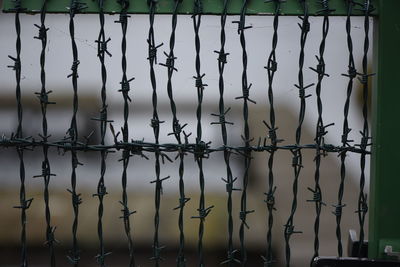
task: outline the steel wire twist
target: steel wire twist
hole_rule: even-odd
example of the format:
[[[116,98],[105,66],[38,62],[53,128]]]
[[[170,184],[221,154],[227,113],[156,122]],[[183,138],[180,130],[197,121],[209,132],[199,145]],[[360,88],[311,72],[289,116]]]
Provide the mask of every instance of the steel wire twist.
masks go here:
[[[368,202],[367,195],[364,191],[365,183],[365,178],[366,152],[368,147],[371,146],[370,140],[371,138],[369,134],[368,111],[368,97],[369,77],[375,75],[368,72],[368,63],[369,41],[369,21],[370,15],[374,8],[372,5],[370,0],[364,0],[363,4],[361,4],[361,9],[364,13],[364,43],[363,48],[362,71],[360,75],[359,80],[362,85],[363,99],[363,105],[362,109],[363,119],[363,127],[361,132],[360,130],[361,137],[360,144],[355,145],[360,147],[361,151],[360,164],[361,171],[360,178],[360,188],[358,200],[358,207],[357,211],[360,229],[359,230],[359,239],[358,256],[361,257],[362,255],[362,249],[364,242],[364,237],[365,235],[364,230],[365,218],[368,211]]]
[[[75,14],[86,7],[86,5],[77,0],[71,0],[69,8],[69,28],[72,50],[73,59],[71,69],[72,73],[66,76],[72,80],[73,97],[73,101],[72,105],[73,111],[70,126],[66,134],[65,141],[69,141],[70,146],[76,146],[78,143],[78,137],[77,116],[79,100],[78,99],[78,68],[80,63],[79,58],[78,50],[75,38],[75,21],[74,23]],[[76,170],[81,163],[79,162],[77,152],[75,149],[71,149],[71,189],[66,190],[71,193],[71,199],[74,215],[72,227],[72,248],[67,256],[70,263],[76,267],[79,263],[80,259],[80,250],[78,244],[77,234],[79,218],[79,206],[82,202],[81,194],[77,192],[76,188],[77,182],[77,177]]]
[[[15,71],[15,79],[16,83],[15,90],[17,109],[17,116],[18,122],[16,132],[11,134],[10,141],[15,139],[19,144],[15,145],[19,161],[19,175],[20,179],[19,200],[19,205],[13,207],[21,210],[20,220],[21,226],[20,241],[21,239],[21,266],[24,267],[28,266],[27,245],[26,236],[27,212],[33,200],[33,198],[26,199],[25,174],[24,151],[25,147],[23,144],[23,129],[22,125],[23,119],[23,110],[21,100],[21,73],[22,69],[21,58],[21,30],[20,13],[25,10],[22,6],[22,0],[15,0],[13,11],[15,11],[14,23],[16,34],[16,56],[7,56],[13,61],[13,65],[9,65],[8,67]]]
[[[350,147],[350,143],[354,141],[348,139],[348,136],[351,131],[351,128],[349,128],[348,117],[351,97],[353,89],[354,79],[357,75],[357,72],[355,66],[353,51],[353,44],[351,32],[351,16],[353,12],[354,7],[356,3],[352,0],[346,0],[347,8],[346,29],[347,39],[347,43],[349,55],[348,62],[348,68],[347,73],[341,75],[348,77],[348,82],[347,87],[346,98],[344,108],[344,119],[342,131],[342,138],[341,138],[343,150],[339,153],[340,159],[340,182],[338,192],[338,200],[337,204],[333,205],[334,209],[333,213],[336,217],[336,235],[338,243],[337,248],[339,258],[343,256],[343,249],[341,233],[341,226],[342,210],[347,205],[343,203],[343,198],[345,186],[346,170],[346,164],[345,160],[347,156],[347,152],[346,148]]]
[[[130,82],[134,80],[134,78],[127,79],[127,56],[126,58],[127,43],[126,38],[128,26],[128,18],[130,17],[127,13],[129,6],[129,0],[119,0],[118,2],[122,8],[119,16],[119,20],[115,21],[115,23],[120,23],[122,32],[121,47],[122,56],[121,60],[122,76],[120,84],[121,87],[118,91],[122,93],[124,104],[123,111],[123,127],[121,128],[122,138],[122,142],[125,143],[129,142],[129,128],[128,124],[129,112],[129,103],[132,101],[129,95],[130,87]],[[131,225],[130,216],[137,211],[131,211],[128,206],[127,180],[128,176],[127,171],[131,155],[129,148],[122,148],[122,158],[119,160],[123,162],[122,179],[122,198],[120,202],[122,206],[121,213],[123,214],[119,217],[123,220],[125,234],[128,242],[129,256],[129,266],[131,267],[135,266],[134,247],[133,239],[131,233]],[[115,137],[115,142],[118,142],[116,135]]]
[[[113,122],[108,119],[107,108],[108,110],[106,85],[107,79],[107,71],[105,63],[105,59],[106,55],[111,56],[107,48],[108,43],[111,39],[110,38],[106,39],[105,28],[104,0],[98,0],[100,29],[97,41],[97,55],[99,59],[101,67],[101,78],[102,82],[101,89],[101,100],[102,104],[99,116],[99,118],[92,118],[100,123],[100,144],[105,146],[105,137],[108,123]],[[98,221],[97,228],[99,243],[99,252],[96,259],[99,266],[104,267],[105,265],[105,258],[112,253],[110,252],[106,252],[105,249],[103,233],[103,223],[102,219],[104,214],[104,206],[103,202],[104,198],[108,193],[105,184],[106,162],[106,158],[110,150],[101,150],[100,153],[101,159],[100,176],[97,188],[97,193],[93,194],[93,196],[98,198],[99,202],[98,209]]]
[[[228,148],[227,125],[233,125],[233,123],[226,120],[226,116],[230,109],[230,108],[225,109],[224,96],[225,85],[224,76],[225,65],[227,64],[227,56],[230,54],[225,51],[226,35],[225,29],[227,17],[227,11],[229,0],[224,0],[223,5],[223,9],[220,18],[220,23],[221,27],[220,34],[220,51],[213,51],[218,54],[217,62],[218,60],[219,82],[219,92],[220,96],[219,101],[219,114],[211,114],[211,115],[218,118],[218,122],[212,122],[211,125],[218,124],[221,126],[221,135],[224,149],[223,150],[226,169],[226,179],[222,178],[222,179],[226,184],[226,190],[228,195],[227,200],[228,224],[228,235],[227,258],[220,263],[222,264],[226,264],[231,267],[236,263],[241,264],[239,260],[235,258],[235,253],[238,251],[234,249],[233,238],[233,216],[232,212],[233,206],[232,193],[236,190],[240,190],[235,188],[234,184],[237,178],[233,178],[233,176],[230,164],[230,158],[231,152]]]
[[[249,117],[248,101],[255,104],[256,102],[249,98],[251,84],[248,84],[247,73],[247,68],[248,60],[246,46],[245,30],[251,28],[251,26],[246,26],[245,22],[248,3],[248,0],[243,0],[240,15],[239,21],[232,22],[238,24],[238,33],[240,37],[240,42],[242,50],[242,79],[241,83],[242,87],[242,96],[236,97],[236,99],[243,99],[243,108],[244,130],[243,139],[245,146],[242,154],[244,158],[244,165],[243,186],[241,198],[241,204],[239,218],[241,221],[239,232],[241,259],[241,266],[247,266],[247,253],[245,245],[245,228],[249,228],[247,221],[247,215],[254,212],[254,210],[248,210],[247,205],[247,188],[248,184],[251,159],[251,155],[250,142],[251,142],[248,115]]]
[[[275,198],[274,194],[276,189],[274,185],[274,176],[273,169],[274,157],[276,150],[276,145],[283,140],[277,138],[276,132],[278,128],[276,127],[273,91],[273,87],[274,77],[277,70],[276,49],[278,42],[278,33],[279,19],[281,4],[281,0],[266,1],[275,3],[275,9],[273,21],[273,27],[272,48],[267,61],[267,66],[263,67],[267,70],[268,84],[268,101],[270,109],[269,124],[265,120],[264,123],[268,130],[268,138],[270,139],[271,149],[269,152],[268,167],[268,189],[266,193],[264,193],[266,197],[265,203],[267,204],[268,216],[268,227],[266,239],[267,246],[265,256],[262,256],[264,264],[264,266],[272,266],[273,261],[272,254],[272,238],[273,216],[273,212],[275,209]]]
[[[290,259],[291,255],[290,240],[292,234],[301,233],[301,231],[295,231],[294,218],[296,212],[297,206],[298,183],[303,165],[301,144],[302,128],[305,117],[306,107],[306,98],[310,97],[310,94],[306,94],[305,90],[315,84],[304,85],[304,71],[305,49],[308,34],[310,30],[310,26],[307,0],[299,0],[303,10],[303,16],[298,16],[301,21],[298,25],[301,31],[300,38],[299,68],[298,75],[298,83],[294,86],[298,89],[300,101],[300,106],[298,120],[298,124],[296,129],[295,138],[297,147],[290,151],[293,153],[292,163],[294,178],[292,187],[293,197],[289,218],[286,223],[284,232],[285,242],[285,254],[286,266],[290,266]]]
[[[329,0],[322,0],[318,2],[321,4],[321,10],[317,12],[323,15],[322,37],[319,48],[319,56],[315,56],[318,62],[316,68],[309,68],[317,73],[318,79],[316,86],[317,106],[317,111],[318,115],[315,138],[316,150],[316,155],[314,159],[315,163],[315,172],[314,177],[315,183],[314,188],[307,188],[313,193],[312,199],[307,201],[315,203],[315,209],[316,215],[314,225],[314,253],[313,258],[319,256],[319,230],[321,210],[323,205],[327,205],[323,202],[320,184],[320,168],[322,157],[326,157],[327,153],[323,148],[325,144],[324,137],[327,133],[327,128],[334,123],[325,125],[323,121],[322,112],[322,99],[321,97],[322,85],[324,78],[330,76],[326,73],[324,55],[325,51],[326,41],[329,31],[329,15],[334,10],[329,7]],[[312,260],[310,264],[312,264]]]
[[[44,178],[44,190],[43,194],[44,198],[45,206],[46,234],[46,240],[45,244],[48,246],[50,255],[50,266],[56,266],[56,261],[54,248],[54,244],[58,242],[55,238],[55,233],[56,227],[51,226],[51,216],[49,190],[50,178],[56,175],[51,173],[50,163],[48,157],[49,146],[45,144],[50,136],[48,133],[47,112],[47,105],[56,103],[49,101],[49,95],[53,91],[46,91],[46,73],[45,69],[47,40],[47,33],[48,29],[45,24],[46,14],[47,0],[44,0],[41,8],[40,17],[40,25],[36,24],[35,25],[39,32],[34,38],[41,41],[40,66],[40,70],[41,92],[35,92],[40,102],[42,118],[42,133],[38,135],[44,143],[42,147],[43,159],[41,166],[41,174],[33,176],[35,178]]]

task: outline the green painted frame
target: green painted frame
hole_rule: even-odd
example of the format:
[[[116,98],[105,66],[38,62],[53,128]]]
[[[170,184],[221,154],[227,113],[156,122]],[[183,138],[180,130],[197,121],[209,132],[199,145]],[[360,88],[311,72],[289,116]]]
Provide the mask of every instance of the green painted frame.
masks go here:
[[[391,258],[384,253],[385,246],[392,246],[394,252],[400,252],[400,173],[399,169],[400,156],[398,140],[400,133],[400,107],[399,103],[400,97],[400,84],[398,80],[400,69],[400,18],[397,13],[400,9],[400,0],[379,0],[380,15],[375,19],[374,32],[374,71],[377,75],[373,88],[372,97],[372,131],[373,141],[371,161],[370,203],[369,216],[369,235],[368,254],[370,258]]]
[[[398,81],[400,58],[400,18],[398,14],[400,10],[400,0],[371,0],[377,9],[374,13],[375,17],[374,38],[374,70],[377,74],[375,79],[372,96],[372,130],[373,142],[371,160],[371,170],[369,224],[369,248],[368,252],[369,258],[389,258],[384,252],[385,245],[392,246],[393,251],[400,252],[400,192],[400,173],[396,164],[400,164],[400,150],[396,142],[400,134],[400,121],[396,121],[397,116],[400,116],[400,85]],[[250,15],[268,15],[274,12],[273,5],[269,5],[261,1],[250,1],[247,12]],[[67,13],[70,0],[54,0],[48,2],[48,13]],[[282,9],[282,15],[303,15],[298,0],[287,0]],[[203,10],[205,14],[219,14],[222,9],[222,1],[212,0],[203,0]],[[132,4],[127,12],[131,13],[143,14],[148,13],[147,0],[131,0]],[[168,14],[172,12],[174,0],[159,0],[157,14]],[[331,15],[346,15],[345,0],[331,0],[329,5],[336,10]],[[43,2],[30,0],[22,3],[26,13],[38,13]],[[192,14],[194,0],[183,0],[180,10],[181,14]],[[107,13],[117,13],[120,8],[116,0],[112,1],[105,1],[105,9]],[[228,14],[239,14],[242,0],[231,0],[230,6],[228,10]],[[81,0],[89,6],[81,13],[97,13],[98,9],[95,1],[89,0]],[[3,12],[12,12],[13,0],[3,0]],[[310,5],[310,14],[318,16],[319,2],[315,0]],[[354,15],[363,15],[361,11],[356,11]]]
[[[248,3],[247,15],[265,15],[274,13],[274,5],[265,3],[264,0],[253,0]],[[302,8],[298,0],[287,0],[282,6],[282,15],[303,15]],[[68,13],[67,7],[70,5],[70,0],[54,0],[48,1],[47,10],[50,13]],[[219,0],[203,0],[203,10],[204,14],[220,14],[223,7],[223,1]],[[131,3],[127,13],[147,14],[149,10],[147,4],[147,0],[130,0]],[[330,7],[335,10],[331,15],[347,15],[346,1],[342,0],[330,0]],[[162,14],[169,14],[173,12],[174,0],[159,0],[158,3],[157,13]],[[29,1],[22,1],[22,7],[26,8],[28,13],[37,13],[41,10],[42,1],[38,0],[31,0]],[[109,0],[104,2],[104,8],[105,12],[113,14],[118,13],[121,8],[116,0]],[[179,14],[190,14],[193,12],[194,0],[183,0],[179,9]],[[243,0],[231,0],[229,4],[228,14],[240,14],[242,4]],[[99,10],[96,1],[90,0],[81,0],[80,2],[84,3],[88,6],[81,13],[98,13]],[[309,1],[309,9],[310,15],[317,15],[321,5],[318,1]],[[3,0],[3,12],[12,12],[14,5],[13,0]],[[355,15],[363,15],[362,11],[355,10]],[[373,4],[378,0],[372,0]],[[377,14],[376,10],[373,14]]]

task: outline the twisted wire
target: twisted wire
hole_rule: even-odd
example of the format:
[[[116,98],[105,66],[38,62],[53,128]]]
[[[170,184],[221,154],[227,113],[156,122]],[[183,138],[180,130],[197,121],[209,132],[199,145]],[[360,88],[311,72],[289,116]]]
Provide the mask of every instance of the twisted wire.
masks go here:
[[[107,45],[111,38],[106,39],[104,26],[105,22],[104,7],[104,0],[98,0],[99,12],[100,29],[97,41],[97,52],[101,66],[101,78],[102,82],[101,91],[101,97],[102,105],[99,118],[95,118],[93,119],[100,122],[100,144],[105,145],[105,136],[108,122],[113,122],[107,119],[106,85],[107,77],[107,72],[105,64],[105,59],[106,55],[111,56],[111,55],[107,49]],[[107,150],[101,150],[101,159],[100,176],[97,188],[97,193],[92,195],[97,197],[99,201],[98,210],[98,222],[97,229],[99,241],[99,252],[96,259],[99,266],[104,267],[105,265],[105,257],[112,253],[105,251],[103,232],[103,224],[102,220],[104,212],[103,200],[105,195],[108,194],[106,189],[104,176],[106,171],[106,157],[109,151]]]
[[[341,74],[344,76],[348,77],[347,91],[345,103],[344,108],[344,118],[342,134],[342,144],[343,150],[339,154],[341,163],[340,170],[340,183],[338,191],[338,201],[336,205],[332,206],[336,209],[332,212],[336,217],[336,235],[338,243],[337,248],[339,258],[343,256],[343,249],[341,233],[341,226],[342,210],[347,205],[343,203],[344,188],[345,184],[346,172],[346,167],[345,160],[347,156],[347,152],[346,148],[350,146],[349,143],[353,141],[348,139],[348,134],[352,131],[349,127],[348,118],[350,103],[353,87],[353,81],[357,74],[355,67],[353,51],[353,44],[351,32],[351,17],[355,3],[353,0],[346,1],[347,7],[346,29],[347,39],[347,44],[349,53],[347,74]]]
[[[305,90],[315,84],[304,85],[304,73],[305,47],[308,34],[310,30],[310,26],[308,8],[308,4],[306,0],[299,0],[303,10],[303,16],[299,16],[300,22],[298,25],[301,31],[300,38],[300,50],[299,59],[298,84],[294,85],[299,91],[300,107],[297,126],[295,136],[296,144],[297,148],[291,150],[293,155],[292,164],[294,174],[294,178],[292,187],[293,197],[290,214],[285,226],[284,236],[285,238],[285,252],[286,266],[290,266],[290,258],[291,256],[290,239],[293,233],[302,233],[299,231],[295,231],[294,218],[296,212],[297,206],[298,182],[300,177],[301,169],[303,168],[302,155],[302,149],[300,148],[302,133],[302,126],[305,118],[306,106],[306,98],[310,97],[310,94],[306,94]]]
[[[242,49],[242,83],[241,81],[243,95],[235,98],[238,99],[243,99],[243,109],[244,129],[244,133],[242,137],[245,144],[243,153],[244,159],[244,164],[243,187],[241,198],[241,209],[239,215],[241,222],[240,226],[239,233],[241,256],[241,265],[246,267],[247,263],[247,253],[245,245],[245,228],[249,228],[246,220],[248,214],[254,212],[254,210],[247,210],[247,189],[249,177],[249,172],[251,160],[250,137],[250,133],[248,117],[249,113],[248,106],[248,102],[254,103],[256,102],[249,98],[249,94],[251,86],[251,84],[248,84],[247,75],[247,64],[248,62],[246,46],[245,30],[251,28],[251,26],[246,26],[245,22],[248,0],[243,0],[240,15],[240,20],[233,22],[238,24],[238,33],[240,37],[240,42]]]
[[[329,6],[329,0],[320,0],[321,8],[322,9],[318,12],[323,15],[322,38],[319,48],[319,56],[315,56],[318,62],[316,68],[309,67],[318,74],[318,80],[316,85],[317,107],[318,117],[317,122],[315,142],[316,144],[316,155],[314,159],[315,163],[315,171],[314,178],[315,182],[314,189],[308,188],[313,193],[313,198],[307,201],[315,203],[315,207],[316,215],[314,225],[314,252],[313,259],[319,255],[319,232],[320,218],[322,206],[326,204],[322,201],[322,191],[319,183],[320,179],[320,174],[321,156],[325,157],[327,152],[320,148],[325,142],[324,137],[327,133],[326,128],[334,124],[324,124],[322,116],[322,97],[321,99],[322,83],[324,78],[330,76],[325,71],[325,65],[324,56],[326,41],[329,30],[329,15],[333,10]]]
[[[170,102],[170,105],[173,118],[172,125],[172,132],[168,135],[174,135],[179,145],[182,144],[181,133],[186,124],[182,126],[179,122],[176,112],[176,105],[173,96],[173,89],[172,80],[173,72],[176,71],[175,64],[176,57],[174,56],[175,38],[175,33],[177,25],[177,20],[178,10],[181,0],[175,0],[172,17],[172,28],[169,43],[170,50],[168,54],[164,52],[166,58],[166,63],[161,63],[159,64],[167,68],[168,77],[167,86],[167,91]],[[184,245],[184,230],[183,220],[184,206],[189,199],[185,197],[183,176],[184,174],[184,152],[179,150],[178,156],[180,161],[179,166],[179,186],[180,194],[179,205],[174,209],[179,209],[178,225],[180,233],[180,242],[177,260],[177,266],[185,266]],[[158,234],[159,222],[159,218],[160,196],[162,192],[162,182],[170,177],[169,176],[160,180],[159,175],[156,179],[156,205],[155,226],[155,230],[153,248],[153,259],[157,267],[161,259],[160,252],[163,247],[159,245]],[[185,143],[188,141],[185,133]],[[154,1],[152,4],[155,5]]]
[[[220,264],[226,264],[231,267],[236,263],[241,264],[239,260],[235,258],[235,253],[238,251],[234,249],[233,240],[233,216],[232,212],[233,206],[232,195],[233,191],[238,190],[233,186],[237,178],[233,178],[230,162],[231,151],[227,148],[228,144],[227,131],[227,125],[233,125],[233,123],[226,120],[226,116],[230,109],[231,108],[225,109],[224,96],[225,85],[224,76],[225,65],[227,64],[227,55],[230,55],[225,51],[226,35],[225,29],[227,16],[227,11],[229,0],[224,0],[223,5],[223,9],[220,18],[220,23],[221,27],[220,34],[220,51],[213,51],[218,54],[217,62],[218,60],[219,82],[219,92],[220,96],[219,101],[219,114],[211,114],[219,119],[217,122],[213,122],[210,124],[219,124],[221,127],[221,135],[224,148],[223,150],[226,169],[226,179],[222,178],[222,179],[226,184],[226,189],[228,196],[227,201],[228,223],[228,235],[227,258]]]
[[[9,65],[8,67],[15,71],[15,75],[16,85],[15,90],[16,94],[17,114],[18,123],[16,133],[11,135],[11,139],[23,140],[22,124],[23,120],[23,112],[21,100],[21,56],[21,33],[20,12],[24,11],[21,0],[15,0],[14,2],[15,20],[14,20],[16,35],[16,56],[7,56],[13,61],[13,65]],[[21,210],[20,220],[21,226],[20,243],[21,241],[21,266],[24,267],[28,266],[27,247],[26,234],[27,214],[26,214],[34,198],[26,199],[25,178],[24,150],[24,146],[17,144],[16,149],[19,160],[19,174],[20,180],[19,201],[19,205],[13,207]]]
[[[364,227],[366,215],[368,211],[368,204],[367,195],[364,191],[365,183],[365,178],[366,152],[368,147],[371,146],[370,140],[368,120],[368,97],[369,77],[373,75],[368,73],[368,63],[369,41],[369,20],[370,14],[374,9],[374,8],[369,0],[365,0],[361,8],[364,13],[364,44],[362,66],[362,73],[359,79],[362,85],[363,97],[363,105],[362,109],[363,119],[363,128],[361,132],[361,139],[360,144],[356,145],[362,150],[360,160],[361,173],[360,178],[360,188],[358,202],[358,207],[357,211],[358,215],[360,229],[359,230],[359,241],[358,254],[361,258],[362,249],[364,242]]]
[[[67,77],[72,79],[73,99],[73,112],[70,126],[67,132],[68,136],[64,140],[68,140],[72,147],[78,145],[78,137],[77,116],[79,100],[78,99],[78,68],[80,63],[79,59],[78,50],[75,38],[75,24],[74,20],[75,14],[86,7],[84,4],[77,0],[71,0],[69,8],[69,28],[72,50],[73,59],[71,69],[72,73],[67,76]],[[77,178],[76,171],[77,167],[83,164],[79,162],[77,152],[75,149],[71,149],[71,189],[66,190],[71,193],[71,199],[74,215],[72,227],[72,248],[67,256],[70,263],[76,267],[78,266],[80,259],[80,252],[77,235],[79,214],[79,205],[82,203],[81,194],[76,191]]]
[[[48,96],[53,91],[46,91],[46,74],[45,69],[46,55],[45,55],[47,43],[47,32],[49,29],[45,27],[46,11],[47,1],[44,0],[40,14],[40,25],[35,24],[39,31],[38,36],[34,37],[41,42],[42,49],[40,55],[40,68],[41,92],[35,92],[40,102],[42,117],[42,134],[39,135],[42,139],[45,144],[49,136],[48,134],[47,111],[47,105],[56,103],[50,102]],[[56,227],[51,226],[51,213],[49,203],[50,200],[49,195],[49,191],[50,177],[56,175],[51,173],[50,163],[48,157],[49,145],[44,144],[42,147],[43,154],[42,169],[42,173],[33,177],[36,178],[40,177],[44,179],[44,192],[43,192],[45,204],[46,235],[46,240],[45,244],[48,246],[50,255],[50,266],[56,266],[56,261],[54,247],[54,243],[57,242],[54,235]]]
[[[129,142],[129,128],[128,124],[129,110],[129,103],[131,99],[129,95],[130,87],[130,82],[135,78],[127,79],[127,60],[126,56],[127,44],[126,38],[128,26],[128,17],[127,10],[129,7],[129,0],[120,0],[117,2],[121,5],[121,10],[119,18],[115,23],[120,23],[122,32],[121,49],[122,55],[121,64],[122,70],[121,89],[118,91],[122,93],[124,104],[124,123],[121,129],[123,142]],[[130,150],[125,147],[122,151],[122,158],[119,160],[123,162],[122,181],[122,198],[120,202],[122,206],[121,212],[122,214],[120,217],[123,221],[125,233],[128,241],[129,257],[129,266],[131,267],[135,266],[134,248],[133,239],[131,235],[131,227],[130,216],[137,211],[131,211],[128,206],[127,181],[127,171],[131,154]]]
[[[202,267],[205,265],[204,260],[203,246],[204,226],[205,220],[213,207],[213,206],[206,207],[205,200],[205,195],[204,191],[205,183],[203,167],[203,158],[207,157],[207,145],[202,139],[202,124],[201,126],[203,94],[206,85],[202,82],[205,75],[201,73],[200,46],[200,37],[199,33],[200,29],[202,12],[202,0],[196,0],[194,3],[194,11],[192,17],[195,36],[195,49],[196,53],[195,60],[195,65],[196,75],[192,77],[195,79],[195,85],[197,89],[198,106],[196,111],[197,123],[197,131],[195,153],[195,159],[197,163],[199,171],[200,196],[198,212],[198,216],[192,216],[199,219],[198,240],[198,253],[199,259],[198,266]]]
[[[272,48],[269,56],[267,60],[267,66],[263,67],[267,70],[268,80],[268,100],[270,108],[270,113],[269,124],[265,120],[264,123],[268,130],[268,137],[270,140],[272,148],[269,152],[270,153],[268,161],[268,190],[265,194],[268,213],[267,247],[265,256],[263,256],[264,266],[272,266],[273,261],[272,254],[272,238],[273,216],[273,212],[275,209],[275,199],[274,195],[276,188],[274,185],[274,176],[273,169],[274,157],[276,150],[276,146],[281,140],[277,139],[275,118],[275,114],[273,92],[273,83],[275,74],[277,70],[276,49],[278,42],[278,33],[279,19],[281,4],[281,0],[273,0],[275,8],[273,23],[273,27]]]

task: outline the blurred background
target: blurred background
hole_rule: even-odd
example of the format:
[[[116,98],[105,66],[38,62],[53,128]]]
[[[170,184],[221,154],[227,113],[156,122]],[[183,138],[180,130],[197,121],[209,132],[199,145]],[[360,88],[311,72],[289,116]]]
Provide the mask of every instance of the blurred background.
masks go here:
[[[68,26],[69,16],[62,14],[47,14],[46,24],[49,28],[46,56],[47,89],[53,91],[49,98],[58,104],[48,106],[48,125],[52,140],[62,139],[69,127],[72,114],[72,85],[67,76],[70,72],[72,57]],[[294,144],[299,110],[298,89],[293,86],[297,81],[300,34],[297,17],[280,17],[279,40],[277,51],[278,70],[274,82],[278,137],[286,140],[282,144]],[[147,15],[133,15],[129,18],[128,35],[128,76],[136,78],[132,83],[129,123],[130,138],[136,140],[154,141],[150,120],[152,116],[151,93],[146,41],[149,23]],[[80,60],[78,85],[79,97],[78,125],[81,138],[95,130],[91,143],[99,143],[99,125],[89,118],[97,116],[101,105],[100,95],[101,81],[96,42],[99,29],[98,15],[77,15],[75,21],[76,38]],[[325,60],[330,77],[324,78],[322,91],[324,122],[336,124],[330,128],[325,142],[340,145],[347,80],[341,74],[347,72],[348,58],[344,17],[331,17],[331,29],[327,40]],[[148,153],[149,160],[138,157],[131,159],[128,172],[129,208],[138,212],[131,219],[138,266],[152,266],[151,257],[153,235],[154,199],[154,158]],[[264,67],[271,49],[272,17],[254,16],[246,19],[254,27],[246,32],[248,56],[248,80],[253,84],[250,94],[258,103],[250,106],[251,135],[256,139],[266,137],[268,133],[262,122],[270,117],[267,96],[267,76]],[[17,266],[19,262],[19,210],[11,208],[19,203],[19,173],[17,154],[13,148],[0,148],[0,215],[0,266]],[[222,177],[226,176],[222,153],[214,153],[204,163],[207,204],[216,206],[206,220],[204,249],[206,265],[217,266],[226,258],[227,236],[227,195]],[[189,141],[195,143],[197,94],[193,79],[195,58],[193,25],[190,16],[179,16],[177,29],[175,54],[177,71],[173,76],[173,85],[179,120],[188,124],[186,132],[194,132]],[[40,91],[40,71],[39,60],[41,43],[33,38],[37,33],[38,15],[22,15],[22,82],[23,124],[24,136],[38,137],[41,132],[41,114],[39,102],[34,93]],[[93,197],[100,174],[100,153],[82,153],[77,156],[84,165],[77,169],[78,192],[82,193],[83,203],[80,207],[78,237],[82,251],[82,266],[94,266],[98,245],[96,225],[98,199]],[[218,112],[218,71],[215,50],[219,50],[220,19],[216,16],[204,16],[200,32],[201,40],[202,71],[206,73],[204,81],[209,86],[204,90],[203,127],[203,140],[212,142],[212,148],[222,145],[220,127],[209,124],[215,119],[209,114]],[[65,256],[71,247],[72,208],[69,193],[65,190],[70,187],[70,155],[51,150],[50,161],[52,173],[58,174],[50,181],[50,205],[53,225],[57,226],[56,237],[61,243],[57,248],[59,266],[67,266],[68,262]],[[122,163],[118,162],[121,152],[108,155],[105,182],[109,193],[105,198],[104,229],[106,250],[114,252],[106,259],[110,266],[127,266],[128,250],[120,213]],[[257,211],[247,217],[250,229],[246,232],[250,266],[261,266],[266,247],[267,210],[263,194],[267,189],[267,153],[254,153],[248,190],[248,207]],[[31,266],[48,266],[48,253],[45,245],[45,225],[43,193],[43,180],[29,178],[41,172],[42,153],[40,149],[25,153],[27,196],[35,198],[28,212],[27,234]],[[304,150],[303,168],[299,182],[298,207],[294,222],[297,229],[304,233],[291,237],[293,266],[307,266],[313,254],[313,242],[314,204],[306,201],[312,197],[306,187],[314,187],[314,150]],[[15,78],[7,56],[15,54],[15,41],[14,14],[0,14],[0,133],[9,136],[16,128]],[[234,98],[241,95],[241,49],[236,24],[231,23],[238,16],[229,16],[227,24],[227,37],[226,50],[230,53],[225,70],[225,105],[232,108],[226,119],[235,125],[228,128],[228,141],[231,146],[243,145],[240,136],[243,131],[242,101]],[[173,266],[177,255],[178,237],[178,212],[172,210],[178,204],[178,162],[166,162],[161,169],[162,177],[170,175],[170,179],[165,181],[160,213],[160,243],[167,246],[162,254],[165,259],[163,266]],[[281,150],[276,156],[274,171],[277,188],[273,239],[274,253],[278,266],[284,263],[284,226],[290,213],[293,179],[292,154]],[[320,234],[320,255],[336,256],[335,219],[331,205],[335,204],[340,180],[339,159],[335,153],[323,158],[321,170],[321,184],[324,200],[327,204],[322,211]],[[108,73],[107,87],[109,118],[114,120],[114,128],[119,129],[123,123],[123,96],[118,92],[121,76],[120,25],[114,23],[116,16],[106,16],[106,36],[110,36],[109,50],[113,57],[105,59]],[[199,198],[198,169],[194,159],[189,155],[185,161],[185,181],[187,197],[191,198],[185,209],[185,232],[189,267],[197,263],[197,233],[198,221],[189,217],[196,215]],[[348,229],[359,229],[356,214],[360,172],[359,155],[349,153],[347,159],[347,173],[342,224],[342,238],[346,245]],[[167,75],[166,68],[156,65],[160,117],[165,123],[161,125],[161,143],[175,142],[174,136],[170,136],[172,119],[166,88]],[[317,82],[317,74],[307,68],[315,66],[322,29],[322,18],[310,17],[311,29],[306,45],[305,84]],[[361,87],[356,81],[349,116],[350,138],[359,142],[362,125],[361,102]],[[302,143],[313,144],[317,114],[314,87],[308,90],[313,96],[308,98]],[[162,51],[168,51],[171,15],[159,15],[155,21],[156,43],[164,43],[158,54],[159,63],[165,61]],[[359,70],[361,63],[364,33],[363,18],[353,17],[352,30],[355,58]],[[240,192],[234,192],[234,242],[238,249]],[[243,159],[239,156],[232,156],[232,169],[240,187],[243,171]],[[112,144],[112,136],[108,131],[107,142]]]

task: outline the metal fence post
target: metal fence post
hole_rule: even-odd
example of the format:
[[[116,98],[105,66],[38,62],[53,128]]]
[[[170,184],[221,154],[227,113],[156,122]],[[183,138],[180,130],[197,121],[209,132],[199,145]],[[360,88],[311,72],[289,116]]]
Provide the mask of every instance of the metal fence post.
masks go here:
[[[400,132],[400,123],[398,119],[400,115],[400,85],[399,81],[400,69],[400,19],[399,15],[400,5],[400,0],[379,0],[379,17],[375,19],[374,42],[375,71],[377,75],[375,85],[372,94],[373,103],[372,122],[373,142],[371,164],[370,203],[369,228],[369,245],[368,254],[369,258],[387,258],[388,254],[384,252],[386,246],[392,246],[393,252],[400,252],[400,175],[399,170],[400,156],[398,140]]]

